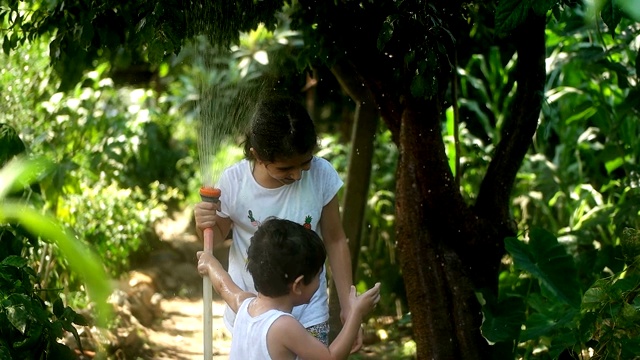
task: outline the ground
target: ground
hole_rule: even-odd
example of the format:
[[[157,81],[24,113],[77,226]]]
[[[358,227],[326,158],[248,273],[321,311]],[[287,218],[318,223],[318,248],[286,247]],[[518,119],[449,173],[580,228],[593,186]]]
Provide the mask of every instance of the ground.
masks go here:
[[[114,290],[109,301],[115,308],[114,324],[109,331],[92,328],[78,328],[83,351],[70,333],[64,341],[79,354],[79,359],[155,360],[160,359],[182,360],[203,359],[203,322],[202,279],[196,269],[196,252],[202,249],[202,244],[195,235],[190,212],[186,211],[158,223],[154,232],[158,235],[149,237],[151,251],[145,251],[143,257],[131,259],[133,270],[114,283]],[[213,311],[213,360],[227,359],[230,347],[230,335],[222,321],[224,303],[214,292]],[[215,251],[218,258],[225,259],[226,250],[223,246]]]
[[[158,224],[156,231],[161,241],[170,246],[153,253],[152,261],[166,261],[165,266],[159,266],[151,264],[142,267],[141,270],[159,268],[162,279],[155,278],[154,282],[158,284],[163,294],[160,303],[162,316],[160,326],[152,326],[149,330],[149,338],[154,355],[153,359],[164,359],[187,360],[203,358],[203,323],[202,280],[196,270],[196,251],[201,250],[202,244],[194,234],[189,211],[185,213],[179,213],[174,217]],[[222,321],[222,316],[224,309],[224,302],[214,294],[213,311],[213,359],[227,359],[230,347],[230,335]],[[218,252],[224,252],[223,248]]]

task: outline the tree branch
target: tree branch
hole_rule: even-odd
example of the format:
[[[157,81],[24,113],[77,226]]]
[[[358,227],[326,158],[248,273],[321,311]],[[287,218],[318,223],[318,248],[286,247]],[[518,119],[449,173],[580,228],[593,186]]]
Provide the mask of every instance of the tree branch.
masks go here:
[[[531,12],[526,20],[514,33],[513,42],[516,46],[518,57],[515,74],[517,85],[517,91],[506,122],[501,132],[503,140],[499,143],[481,186],[475,207],[476,213],[484,215],[501,222],[508,222],[510,215],[510,197],[517,173],[530,146],[532,138],[537,128],[542,102],[542,97],[546,75],[545,68],[545,18]]]
[[[397,144],[397,137],[400,130],[400,118],[402,114],[400,105],[397,101],[397,97],[391,94],[385,93],[385,87],[379,80],[363,75],[359,70],[365,66],[354,66],[351,62],[345,61],[341,61],[331,66],[331,71],[345,91],[354,101],[362,103],[373,100],[377,105],[380,112],[392,134],[394,142]]]

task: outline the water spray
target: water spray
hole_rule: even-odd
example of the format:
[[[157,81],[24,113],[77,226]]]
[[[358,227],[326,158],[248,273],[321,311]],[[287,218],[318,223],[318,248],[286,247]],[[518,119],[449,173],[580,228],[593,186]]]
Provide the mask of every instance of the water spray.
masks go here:
[[[246,129],[258,99],[263,90],[268,89],[271,82],[258,76],[249,77],[241,79],[231,79],[230,76],[233,72],[220,66],[220,59],[231,57],[229,48],[225,46],[219,47],[209,43],[209,38],[205,36],[197,36],[194,41],[196,51],[193,57],[198,94],[195,102],[198,121],[197,141],[202,183],[200,190],[201,201],[217,203],[221,194],[221,190],[216,188],[218,177],[225,168],[237,160],[231,160],[224,150],[229,145],[236,147],[240,134],[246,133]],[[213,360],[213,321],[212,316],[213,288],[208,276],[204,276],[203,281],[203,351],[205,360]],[[217,8],[203,5],[199,3],[188,14],[193,34],[211,34],[213,24],[209,11]],[[203,250],[212,254],[214,233],[212,228],[203,229]],[[228,234],[220,234],[224,237]]]

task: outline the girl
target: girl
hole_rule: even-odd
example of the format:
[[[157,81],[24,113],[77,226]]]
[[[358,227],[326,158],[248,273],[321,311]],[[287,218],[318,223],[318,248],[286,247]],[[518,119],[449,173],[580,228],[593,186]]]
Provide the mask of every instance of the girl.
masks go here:
[[[251,238],[263,220],[272,217],[291,220],[317,232],[323,238],[341,306],[341,319],[345,320],[350,312],[349,292],[352,284],[351,265],[348,243],[342,226],[337,194],[343,183],[335,170],[327,160],[313,156],[317,146],[317,136],[314,125],[307,112],[302,106],[291,98],[273,97],[259,103],[251,122],[244,146],[245,159],[224,170],[217,185],[221,192],[220,203],[199,202],[194,211],[199,237],[205,228],[213,228],[214,243],[220,243],[232,229],[232,242],[229,255],[229,273],[234,282],[245,291],[255,292],[252,276],[246,271],[247,251]],[[307,330],[324,343],[328,345],[329,317],[326,275],[323,267],[319,286],[309,303],[294,307],[292,314]],[[227,328],[232,329],[235,315],[228,306],[223,317]],[[362,346],[361,331],[354,344],[353,352]]]

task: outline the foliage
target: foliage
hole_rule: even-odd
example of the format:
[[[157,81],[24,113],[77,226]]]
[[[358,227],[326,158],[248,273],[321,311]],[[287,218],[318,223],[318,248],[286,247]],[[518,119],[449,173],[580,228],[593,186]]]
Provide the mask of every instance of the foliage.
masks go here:
[[[40,287],[41,275],[36,272],[24,255],[32,252],[38,244],[36,239],[41,238],[56,244],[68,260],[72,270],[80,275],[87,287],[88,293],[96,305],[98,324],[105,324],[111,311],[106,302],[110,289],[103,269],[96,256],[85,247],[69,232],[62,228],[50,216],[42,214],[33,207],[39,202],[32,200],[39,196],[31,191],[30,183],[47,173],[48,163],[41,160],[11,160],[0,172],[0,255],[0,332],[3,336],[0,340],[0,359],[29,358],[54,359],[73,359],[77,356],[67,347],[57,342],[67,331],[72,333],[80,345],[79,336],[73,324],[82,326],[89,325],[86,319],[64,304],[60,296],[60,290]],[[0,143],[3,147],[8,144],[7,137],[0,137]]]
[[[528,244],[513,238],[504,241],[510,256],[505,259],[505,270],[501,273],[499,299],[482,290],[484,322],[483,335],[510,356],[558,357],[562,352],[582,356],[590,351],[601,357],[628,358],[633,354],[635,330],[625,325],[635,316],[628,306],[638,306],[626,295],[636,296],[637,278],[626,275],[621,245],[624,227],[638,227],[639,204],[638,169],[639,138],[637,101],[638,77],[638,25],[622,17],[610,18],[612,13],[602,10],[602,20],[595,22],[584,21],[589,15],[586,7],[578,6],[555,14],[547,29],[547,69],[546,100],[533,148],[520,169],[513,196],[513,215],[520,229],[531,229]],[[490,48],[486,54],[475,54],[458,72],[460,79],[460,123],[459,131],[462,189],[466,197],[472,200],[497,142],[500,136],[496,129],[505,115],[506,103],[518,84],[509,81],[515,59],[505,49]],[[455,155],[453,110],[449,108],[443,132],[450,160]],[[609,293],[590,305],[594,291]],[[588,312],[584,306],[598,308]],[[546,228],[549,233],[535,229]]]
[[[9,115],[8,122],[14,126],[29,145],[29,152],[37,154],[46,154],[59,164],[40,184],[44,201],[58,219],[75,230],[79,237],[97,250],[110,273],[115,276],[127,270],[130,259],[137,251],[150,251],[149,232],[155,220],[165,215],[169,205],[179,203],[187,189],[194,170],[184,158],[188,158],[188,142],[176,142],[173,129],[177,125],[162,109],[168,103],[159,101],[152,90],[123,88],[117,89],[111,80],[104,77],[106,66],[100,67],[68,93],[56,92],[46,81],[48,68],[40,54],[46,51],[41,43],[33,42],[22,57],[1,58],[5,65],[7,80],[15,79],[3,105]],[[67,260],[48,256],[49,261],[58,261],[59,267],[42,281],[51,286],[77,287],[76,277],[63,275]],[[27,79],[41,79],[39,84]]]
[[[546,353],[549,358],[557,359],[562,353],[582,355],[588,353],[597,358],[633,359],[640,351],[637,323],[640,319],[640,302],[639,241],[640,231],[628,228],[625,232],[624,241],[629,244],[625,251],[627,266],[624,271],[596,280],[593,284],[585,286],[578,274],[576,264],[563,245],[550,233],[535,227],[528,235],[528,242],[513,238],[505,239],[507,250],[511,254],[515,268],[502,273],[499,300],[493,305],[488,300],[483,310],[485,317],[482,329],[484,335],[489,341],[510,343],[516,357],[530,358],[534,353]]]
[[[85,319],[68,306],[64,307],[60,298],[56,299],[52,309],[40,298],[39,292],[32,282],[31,278],[37,278],[37,274],[27,263],[26,259],[16,256],[10,256],[3,259],[0,263],[0,270],[2,274],[0,285],[0,297],[1,301],[0,310],[0,331],[3,335],[0,345],[0,358],[4,359],[27,358],[42,358],[40,354],[45,354],[44,359],[76,359],[75,354],[66,346],[56,341],[64,336],[64,331],[71,331],[80,344],[78,334],[73,324],[82,325],[88,325]]]
[[[67,1],[19,1],[7,0],[0,4],[0,19],[7,24],[2,46],[7,55],[18,47],[43,35],[51,36],[50,49],[51,64],[60,80],[59,90],[66,91],[74,88],[86,72],[94,69],[96,63],[110,62],[119,68],[144,65],[154,72],[160,63],[181,50],[185,40],[203,31],[217,43],[228,44],[237,37],[240,30],[249,31],[259,22],[273,24],[275,19],[270,15],[283,4],[278,1],[247,1],[230,3],[224,1],[208,2],[166,0],[154,2],[141,1],[123,2],[117,0]],[[234,27],[211,27],[206,24],[215,24],[227,17],[239,18]]]
[[[638,33],[637,25],[626,21],[618,23],[626,29],[614,37],[600,30],[601,23],[592,25],[583,21],[584,9],[577,9],[572,13],[566,13],[558,27],[550,26],[548,40],[550,55],[548,61],[547,101],[542,113],[542,121],[533,143],[533,154],[523,163],[514,195],[514,215],[520,227],[535,226],[544,228],[555,234],[570,248],[575,257],[581,279],[588,285],[600,277],[621,271],[623,266],[618,245],[622,230],[626,227],[637,228],[640,208],[640,169],[637,156],[640,152],[637,100],[638,83],[636,70],[631,65],[637,57],[638,49],[630,45]]]

